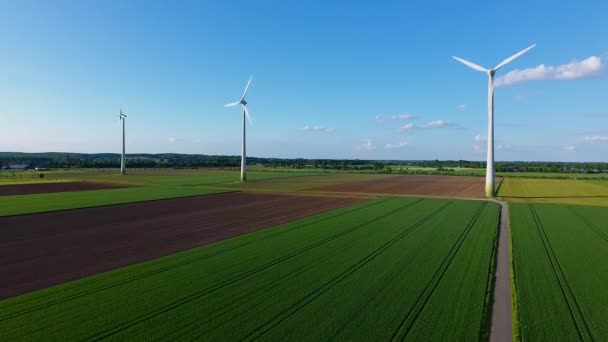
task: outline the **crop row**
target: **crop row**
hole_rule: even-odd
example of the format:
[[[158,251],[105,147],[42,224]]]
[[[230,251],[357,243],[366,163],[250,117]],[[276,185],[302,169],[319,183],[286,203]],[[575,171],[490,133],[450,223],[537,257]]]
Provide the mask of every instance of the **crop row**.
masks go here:
[[[608,265],[604,262],[608,256],[608,228],[605,209],[589,207],[534,204],[511,204],[511,222],[515,279],[515,285],[517,289],[518,327],[522,340],[550,340],[587,341],[608,339],[608,323],[605,319],[605,309],[608,305],[608,296],[605,290],[605,284],[608,280]]]
[[[260,338],[287,340],[305,337],[312,339],[385,339],[465,340],[478,339],[482,329],[491,255],[496,234],[498,206],[491,203],[429,199],[381,198],[221,242],[0,302],[0,340],[62,339],[81,339],[96,340],[110,337],[122,339],[194,339],[215,340]]]

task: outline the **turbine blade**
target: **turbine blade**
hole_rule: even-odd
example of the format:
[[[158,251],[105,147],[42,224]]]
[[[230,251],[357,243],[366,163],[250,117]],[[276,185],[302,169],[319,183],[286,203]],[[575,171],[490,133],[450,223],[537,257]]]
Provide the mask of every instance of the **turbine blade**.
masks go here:
[[[244,111],[248,121],[250,125],[253,125],[253,123],[248,110],[247,107],[248,106],[242,105],[242,107]]]
[[[236,102],[230,103],[224,105],[224,107],[231,107],[236,106],[240,104],[240,101]]]
[[[250,84],[252,80],[252,75],[250,75],[250,77],[245,88],[244,92],[242,96],[241,101],[244,99],[245,99],[245,97],[249,88]]]
[[[496,66],[493,70],[495,71],[499,69],[509,63],[516,59],[530,50],[536,46],[536,44],[534,44],[506,59]]]
[[[483,72],[487,72],[487,69],[480,66],[476,64],[465,60],[455,56],[452,56],[454,59],[468,66],[473,69]]]

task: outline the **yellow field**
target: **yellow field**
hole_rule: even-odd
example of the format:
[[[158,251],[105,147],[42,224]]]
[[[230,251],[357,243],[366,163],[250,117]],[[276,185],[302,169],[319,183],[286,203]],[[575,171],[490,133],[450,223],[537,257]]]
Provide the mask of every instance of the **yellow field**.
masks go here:
[[[559,179],[508,178],[505,178],[499,190],[498,196],[508,201],[515,202],[556,203],[565,204],[588,205],[597,206],[608,206],[608,181],[602,180]]]

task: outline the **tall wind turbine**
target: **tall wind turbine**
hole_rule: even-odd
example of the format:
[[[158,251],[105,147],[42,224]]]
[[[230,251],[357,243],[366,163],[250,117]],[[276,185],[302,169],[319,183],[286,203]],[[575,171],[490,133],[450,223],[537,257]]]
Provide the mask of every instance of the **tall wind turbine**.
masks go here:
[[[486,197],[495,197],[495,180],[494,157],[494,87],[494,78],[495,72],[504,66],[527,52],[536,46],[536,43],[504,60],[492,69],[487,69],[471,62],[465,60],[458,57],[452,56],[453,58],[475,70],[487,73],[488,77],[488,114],[489,116],[487,142],[487,161],[486,176],[485,191]]]
[[[245,100],[250,84],[252,80],[252,76],[250,76],[242,96],[240,100],[236,102],[230,103],[223,106],[226,107],[231,107],[241,105],[243,110],[242,137],[242,148],[241,171],[241,182],[245,182],[247,180],[246,173],[246,128],[245,117],[251,125],[252,123],[247,106],[247,101]]]
[[[121,174],[124,175],[126,174],[125,159],[125,120],[127,116],[123,113],[122,108],[120,110],[120,119],[122,123],[122,145],[121,166]]]

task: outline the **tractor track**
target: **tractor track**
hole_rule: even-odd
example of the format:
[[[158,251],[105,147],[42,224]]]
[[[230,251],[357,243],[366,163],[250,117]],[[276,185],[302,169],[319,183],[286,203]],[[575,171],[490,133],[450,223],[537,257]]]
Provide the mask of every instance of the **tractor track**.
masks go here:
[[[588,218],[581,214],[576,210],[571,207],[567,207],[576,215],[590,228],[596,233],[604,240],[608,243],[608,235],[592,223]]]
[[[144,315],[122,323],[114,327],[88,337],[83,340],[89,341],[97,341],[114,335],[122,331],[137,325],[143,322],[171,311],[181,306],[238,282],[300,255],[361,228],[392,215],[400,211],[423,201],[423,199],[405,204],[382,215],[358,224],[339,233],[326,238],[308,246],[297,250],[282,257],[254,268],[248,271],[228,279],[215,285],[189,295],[149,312]]]
[[[583,341],[589,340],[593,341],[594,339],[589,328],[574,294],[566,278],[562,268],[547,235],[541,220],[533,204],[530,204],[530,210],[534,219],[546,253],[558,282],[560,289],[569,309],[569,312],[577,331],[579,338]],[[583,324],[583,327],[579,326],[579,322],[576,316],[579,316]],[[570,296],[572,298],[573,304],[569,299]]]
[[[470,232],[486,207],[488,202],[483,202],[483,203],[465,227],[456,241],[438,268],[433,276],[419,296],[414,304],[407,314],[403,319],[401,323],[393,333],[390,341],[403,341],[409,333],[412,327],[428,302],[431,298],[434,292],[464,243]]]
[[[304,297],[282,312],[276,315],[266,323],[260,326],[242,340],[254,340],[259,338],[272,329],[309,304],[332,288],[336,285],[373,260],[394,244],[398,242],[404,237],[426,223],[453,202],[447,202],[431,213],[407,229],[398,234],[362,259],[338,275]]]
[[[73,300],[110,289],[152,276],[156,275],[214,257],[220,255],[269,239],[292,232],[292,231],[316,224],[323,221],[340,217],[357,210],[366,209],[388,201],[389,197],[380,200],[371,202],[361,207],[352,208],[333,215],[323,217],[297,225],[288,229],[264,236],[259,239],[241,243],[203,256],[189,259],[158,268],[145,273],[89,290],[85,291],[32,307],[30,309],[17,312],[8,315],[0,316],[0,322],[4,321],[47,308]],[[34,298],[38,301],[44,296]]]

